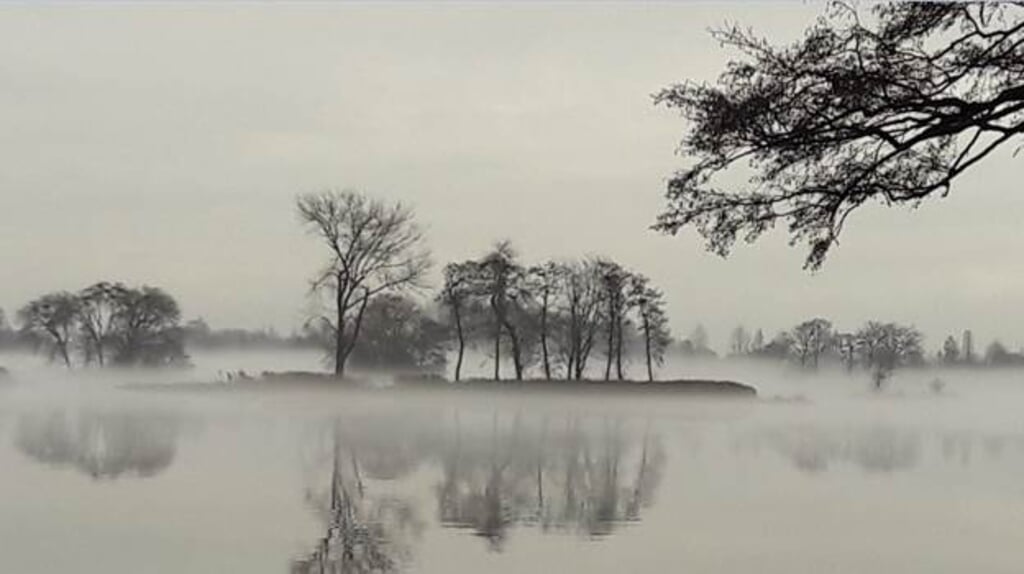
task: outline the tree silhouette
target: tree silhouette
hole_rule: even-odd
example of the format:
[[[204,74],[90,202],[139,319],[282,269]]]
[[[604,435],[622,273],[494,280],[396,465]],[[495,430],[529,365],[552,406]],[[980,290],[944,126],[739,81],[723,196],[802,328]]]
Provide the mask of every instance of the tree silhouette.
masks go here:
[[[410,209],[399,203],[390,205],[353,191],[331,191],[300,195],[296,201],[299,218],[309,232],[319,238],[329,250],[328,262],[313,281],[313,293],[327,292],[333,317],[322,316],[317,318],[331,336],[335,375],[344,376],[346,362],[359,337],[363,314],[370,300],[379,293],[419,286],[430,267],[429,253],[423,246],[423,237]]]
[[[1024,7],[1017,3],[939,3],[909,2],[878,4],[870,14],[860,14],[856,8],[838,2],[794,45],[778,47],[738,26],[713,33],[722,44],[738,49],[745,58],[730,63],[715,85],[683,83],[657,93],[656,102],[678,109],[692,124],[681,142],[681,152],[694,161],[669,179],[666,206],[654,228],[671,234],[692,226],[706,239],[708,248],[724,256],[739,237],[751,243],[777,223],[786,223],[792,241],[808,244],[807,268],[818,268],[839,237],[848,215],[869,201],[878,200],[887,205],[915,205],[936,193],[947,194],[956,178],[1024,131]],[[733,168],[753,169],[746,187],[728,188],[717,177]]]

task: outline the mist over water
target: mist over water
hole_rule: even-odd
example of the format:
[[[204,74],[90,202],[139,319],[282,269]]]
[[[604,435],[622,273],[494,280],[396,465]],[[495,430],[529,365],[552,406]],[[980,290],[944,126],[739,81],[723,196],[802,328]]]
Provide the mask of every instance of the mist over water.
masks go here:
[[[313,369],[320,358],[314,353],[239,353],[194,355],[195,369],[161,374],[86,372],[71,376],[26,357],[3,357],[22,382],[0,389],[0,534],[3,570],[13,572],[516,572],[546,571],[631,572],[1018,572],[1020,559],[1014,551],[1023,531],[1024,424],[1014,408],[1024,391],[1018,374],[925,371],[899,374],[884,393],[870,392],[867,378],[827,372],[809,375],[755,363],[670,363],[665,373],[745,381],[759,388],[760,399],[719,401],[689,397],[608,397],[512,393],[382,392],[336,393],[313,389],[191,392],[127,390],[120,383],[201,380],[224,370]],[[946,383],[939,394],[929,384],[937,377]]]

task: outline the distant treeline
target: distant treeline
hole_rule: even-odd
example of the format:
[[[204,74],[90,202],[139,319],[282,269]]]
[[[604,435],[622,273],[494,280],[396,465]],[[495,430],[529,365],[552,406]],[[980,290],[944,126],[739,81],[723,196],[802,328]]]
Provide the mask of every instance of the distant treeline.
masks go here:
[[[129,287],[121,283],[100,282],[76,292],[58,291],[43,295],[25,304],[16,314],[18,330],[13,330],[0,310],[0,342],[7,347],[21,347],[45,352],[50,359],[62,363],[69,368],[76,364],[106,366],[166,366],[187,364],[182,330],[179,326],[180,310],[176,301],[161,289],[149,286]]]
[[[840,365],[849,372],[859,368],[870,371],[877,385],[881,385],[895,369],[902,367],[942,366],[947,367],[993,367],[1024,366],[1024,353],[1011,352],[998,340],[991,342],[980,356],[975,350],[973,333],[965,329],[959,341],[953,336],[947,337],[942,347],[932,358],[928,357],[923,345],[924,337],[915,327],[888,322],[870,321],[857,330],[845,332],[834,328],[830,321],[819,317],[802,322],[789,330],[777,333],[770,341],[766,341],[762,330],[758,329],[752,334],[742,326],[736,327],[730,334],[728,356],[762,358],[791,362],[803,368],[815,369],[824,364]],[[699,326],[694,338],[697,348],[706,345],[707,335]]]

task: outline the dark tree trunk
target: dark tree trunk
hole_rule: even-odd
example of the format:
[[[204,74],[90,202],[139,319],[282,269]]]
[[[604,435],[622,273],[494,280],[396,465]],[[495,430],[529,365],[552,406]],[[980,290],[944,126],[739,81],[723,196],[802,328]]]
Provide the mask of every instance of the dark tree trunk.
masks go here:
[[[548,297],[545,293],[541,310],[540,325],[540,338],[542,353],[542,357],[545,379],[551,380],[551,373],[548,346],[547,343],[547,325],[548,303]]]
[[[649,383],[654,381],[652,363],[651,348],[650,331],[649,322],[646,314],[642,313],[643,317],[643,326],[645,345],[645,353],[648,378]]]
[[[617,321],[616,346],[616,371],[617,377],[620,381],[624,379],[623,364],[622,360],[623,350],[623,331],[622,318],[620,313]]]
[[[496,320],[497,327],[494,336],[494,373],[493,377],[494,381],[500,381],[500,345],[501,329],[500,324]]]
[[[458,306],[454,306],[453,311],[456,324],[458,347],[458,351],[454,377],[456,382],[460,381],[462,363],[463,363],[465,344],[464,334],[462,324],[460,311]]]
[[[607,341],[607,357],[604,376],[604,380],[606,381],[610,380],[611,374],[611,370],[614,358],[614,339],[615,333],[614,324],[611,320],[611,311],[609,308],[608,336]]]

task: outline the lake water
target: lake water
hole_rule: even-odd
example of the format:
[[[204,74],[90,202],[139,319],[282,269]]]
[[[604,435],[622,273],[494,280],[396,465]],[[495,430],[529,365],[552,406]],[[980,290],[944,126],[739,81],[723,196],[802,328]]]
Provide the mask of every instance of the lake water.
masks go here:
[[[876,396],[858,381],[797,379],[788,374],[747,366],[745,380],[762,383],[762,399],[719,402],[686,397],[622,398],[446,394],[348,394],[306,391],[189,393],[122,391],[98,378],[35,382],[0,391],[0,571],[22,574],[70,572],[101,573],[513,572],[902,573],[1020,573],[1024,567],[1024,384],[1015,376],[947,376],[948,389],[938,396],[927,391],[927,380],[896,380],[892,391]],[[770,400],[773,395],[806,397],[801,401]]]

